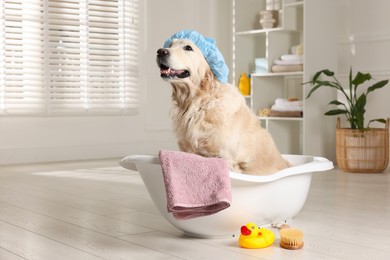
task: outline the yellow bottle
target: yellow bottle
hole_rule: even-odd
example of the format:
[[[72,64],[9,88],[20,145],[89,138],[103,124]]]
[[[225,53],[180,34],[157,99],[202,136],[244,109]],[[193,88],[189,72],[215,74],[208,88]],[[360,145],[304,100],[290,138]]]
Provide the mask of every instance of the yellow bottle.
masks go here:
[[[242,73],[239,82],[239,90],[244,96],[250,95],[250,80],[247,75],[246,73]]]

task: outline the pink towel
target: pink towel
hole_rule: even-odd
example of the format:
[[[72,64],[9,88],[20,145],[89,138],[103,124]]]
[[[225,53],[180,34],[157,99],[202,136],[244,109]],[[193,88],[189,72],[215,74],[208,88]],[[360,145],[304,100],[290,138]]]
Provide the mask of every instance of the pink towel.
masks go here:
[[[231,187],[228,164],[224,159],[218,158],[207,158],[194,154],[176,151],[161,150],[159,154],[166,188],[167,200],[167,206],[168,212],[172,213],[176,219],[189,219],[214,214],[230,206],[231,196]]]

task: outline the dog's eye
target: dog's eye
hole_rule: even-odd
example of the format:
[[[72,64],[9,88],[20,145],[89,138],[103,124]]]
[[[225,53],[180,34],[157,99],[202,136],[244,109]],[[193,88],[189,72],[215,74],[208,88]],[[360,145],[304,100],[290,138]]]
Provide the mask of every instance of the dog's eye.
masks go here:
[[[190,45],[186,45],[185,47],[184,45],[184,50],[189,51],[193,51],[192,47]]]

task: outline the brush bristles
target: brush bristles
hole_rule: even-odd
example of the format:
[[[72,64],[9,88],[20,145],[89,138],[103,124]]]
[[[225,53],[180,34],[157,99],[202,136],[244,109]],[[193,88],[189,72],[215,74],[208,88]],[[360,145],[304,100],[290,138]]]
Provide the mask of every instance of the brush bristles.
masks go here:
[[[280,243],[282,247],[289,249],[298,249],[302,247],[303,245],[303,232],[297,229],[287,228],[285,228],[280,230]]]

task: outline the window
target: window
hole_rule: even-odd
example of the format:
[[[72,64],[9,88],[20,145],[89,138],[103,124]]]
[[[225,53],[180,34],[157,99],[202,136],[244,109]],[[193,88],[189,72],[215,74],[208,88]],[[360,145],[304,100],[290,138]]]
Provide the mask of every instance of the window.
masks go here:
[[[63,115],[102,114],[129,114],[136,113],[138,108],[137,97],[138,65],[137,60],[138,38],[138,0],[1,0],[0,10],[0,115]]]

